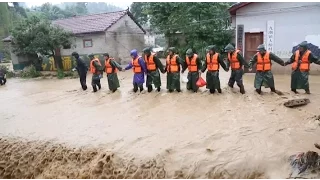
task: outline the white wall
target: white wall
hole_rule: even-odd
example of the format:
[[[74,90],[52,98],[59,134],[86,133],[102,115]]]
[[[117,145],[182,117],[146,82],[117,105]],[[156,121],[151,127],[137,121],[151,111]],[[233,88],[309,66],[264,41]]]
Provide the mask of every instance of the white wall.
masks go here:
[[[244,33],[249,32],[264,32],[264,42],[266,45],[266,35],[267,21],[272,20],[274,21],[274,53],[280,57],[286,59],[292,55],[292,47],[305,40],[306,40],[320,47],[320,2],[304,2],[300,3],[292,2],[265,2],[261,3],[253,3],[244,7],[239,9],[236,14],[236,25],[240,24],[244,24]],[[245,49],[245,39],[243,36],[243,46]]]
[[[61,49],[61,55],[64,56],[70,56],[72,52],[76,51],[77,52],[80,54],[101,53],[106,53],[104,52],[108,51],[108,46],[106,46],[107,39],[105,35],[106,34],[93,34],[89,35],[84,35],[78,36],[75,38],[74,39],[71,46],[71,49]],[[92,47],[86,47],[86,49],[83,45],[83,40],[86,39],[92,39]]]
[[[118,55],[113,55],[116,57],[120,59],[122,64],[125,63],[129,62],[131,59],[130,55],[130,51],[133,49],[137,49],[138,50],[140,55],[145,45],[144,37],[144,33],[134,21],[127,15],[120,20],[116,23],[106,32],[106,36],[111,38],[110,39],[109,43],[113,43],[115,50],[114,52]],[[110,55],[112,54],[110,51]],[[116,34],[117,36],[114,35]]]

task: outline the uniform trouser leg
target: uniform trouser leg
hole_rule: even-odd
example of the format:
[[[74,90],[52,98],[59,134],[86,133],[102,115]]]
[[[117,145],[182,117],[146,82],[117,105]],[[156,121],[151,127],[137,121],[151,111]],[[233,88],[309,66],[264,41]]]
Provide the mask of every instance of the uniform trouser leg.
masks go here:
[[[6,79],[4,78],[0,78],[0,85],[5,85],[6,81]]]
[[[142,84],[138,86],[140,90],[141,93],[144,89],[143,86],[143,85],[144,84]]]
[[[235,81],[235,73],[236,72],[232,71],[229,79],[228,86],[232,88],[233,88]]]
[[[133,91],[136,92],[138,91],[139,88],[141,93],[144,89],[143,86],[143,84],[137,85],[139,84],[135,83],[133,84],[134,88],[133,86]]]
[[[152,85],[148,85],[147,88],[148,88],[148,92],[152,92],[153,88]]]
[[[91,86],[92,85],[94,93],[95,92],[97,92],[97,82],[98,84],[97,80],[92,80]]]
[[[100,91],[101,87],[101,83],[100,80],[101,79],[97,80],[97,85]]]
[[[138,86],[135,82],[133,85],[133,92],[135,92],[135,94],[138,90]]]
[[[308,81],[309,74],[305,76],[304,75],[305,82],[305,86],[304,84],[305,89],[304,87],[306,93],[309,94],[310,94],[309,83],[309,79]]]
[[[80,83],[81,85],[83,90],[86,90],[87,89],[86,80],[86,73],[81,73],[79,74],[80,78]]]
[[[149,74],[147,74],[146,84],[147,90],[148,88],[148,92],[152,92],[153,89],[152,84],[153,79],[151,75]]]
[[[235,78],[237,84],[240,89],[240,93],[245,94],[245,89],[244,88],[242,76],[244,74],[242,72],[240,73],[236,73]]]

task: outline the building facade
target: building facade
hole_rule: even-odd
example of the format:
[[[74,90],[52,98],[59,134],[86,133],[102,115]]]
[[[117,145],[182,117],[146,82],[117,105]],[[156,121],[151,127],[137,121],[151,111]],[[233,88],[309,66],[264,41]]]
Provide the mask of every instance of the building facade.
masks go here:
[[[292,48],[303,41],[307,41],[320,48],[320,17],[320,2],[259,2],[255,3],[238,3],[232,6],[229,10],[232,17],[232,25],[236,30],[235,44],[244,54],[245,59],[249,61],[252,56],[256,53],[256,49],[259,44],[265,44],[266,48],[277,55],[284,60],[288,60],[292,54]],[[273,63],[273,71],[277,73],[287,73],[291,72],[290,67],[283,68],[275,63]],[[315,73],[319,72],[320,68],[318,65],[312,65],[311,69],[311,73]]]
[[[145,45],[144,37],[146,32],[135,20],[132,15],[128,10],[122,11],[108,13],[88,15],[53,21],[53,24],[57,25],[68,31],[72,31],[75,36],[72,42],[71,46],[62,48],[57,54],[59,54],[63,57],[66,56],[70,56],[72,52],[77,51],[81,56],[86,56],[91,53],[92,53],[100,57],[104,53],[108,53],[120,63],[126,63],[131,60],[130,53],[131,49],[136,49],[141,52]]]

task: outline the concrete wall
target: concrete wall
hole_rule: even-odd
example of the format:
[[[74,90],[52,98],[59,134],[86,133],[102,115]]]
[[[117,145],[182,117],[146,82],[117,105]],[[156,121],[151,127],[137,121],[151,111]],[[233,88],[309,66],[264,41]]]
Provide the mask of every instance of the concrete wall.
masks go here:
[[[108,38],[108,43],[112,44],[114,47],[114,52],[110,51],[110,55],[111,55],[117,58],[121,61],[121,64],[125,64],[131,61],[130,52],[133,48],[138,50],[141,56],[141,52],[145,46],[144,35],[145,35],[143,32],[135,22],[127,15],[126,15],[116,23],[110,28],[107,30],[106,35]]]
[[[66,56],[71,55],[72,52],[76,51],[80,54],[100,53],[103,53],[107,51],[108,47],[106,44],[106,38],[104,33],[100,33],[102,34],[94,34],[78,35],[74,38],[72,42],[71,49],[61,49],[61,54],[62,56]],[[92,47],[84,47],[83,42],[84,39],[92,39]]]
[[[288,59],[292,54],[292,47],[305,40],[315,45],[320,47],[320,2],[280,2],[265,2],[261,3],[253,3],[244,7],[239,9],[236,14],[236,22],[231,24],[235,27],[239,24],[244,24],[244,32],[264,32],[264,42],[266,45],[266,35],[267,21],[272,20],[274,21],[274,50],[273,52],[283,59]],[[273,71],[279,73],[287,73],[291,72],[289,67],[284,68],[277,65],[274,65]],[[320,71],[320,67],[316,65],[311,66],[312,73],[316,73]],[[245,39],[243,36],[243,40],[245,44]],[[244,43],[243,46],[245,48]]]
[[[70,56],[72,52],[77,51],[81,55],[87,55],[91,53],[98,55],[98,54],[102,54],[107,52],[117,60],[121,64],[129,62],[130,58],[130,52],[132,49],[136,49],[141,52],[145,45],[144,38],[144,33],[128,15],[126,15],[116,23],[104,33],[100,34],[93,34],[79,35],[74,39],[70,49],[61,49],[61,56]],[[92,47],[88,47],[84,48],[83,43],[83,39],[92,39]]]

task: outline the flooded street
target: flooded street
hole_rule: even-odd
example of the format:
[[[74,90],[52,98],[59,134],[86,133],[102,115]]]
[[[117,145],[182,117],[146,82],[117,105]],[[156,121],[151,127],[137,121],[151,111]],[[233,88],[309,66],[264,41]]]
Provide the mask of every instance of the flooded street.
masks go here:
[[[254,74],[244,74],[245,95],[241,95],[237,86],[233,90],[226,86],[231,72],[220,71],[222,94],[211,95],[203,86],[198,93],[185,92],[185,83],[181,83],[183,93],[166,93],[166,75],[162,75],[162,89],[160,93],[156,92],[141,94],[132,92],[132,71],[119,72],[120,91],[109,95],[106,76],[101,80],[102,90],[92,94],[91,75],[87,77],[88,91],[82,91],[78,79],[67,79],[63,80],[51,79],[26,80],[20,79],[9,79],[5,86],[0,87],[0,116],[0,177],[31,178],[114,178],[118,177],[161,178],[287,178],[289,174],[289,163],[287,159],[290,155],[310,150],[317,151],[313,144],[320,141],[320,125],[315,116],[320,115],[320,76],[309,76],[311,95],[306,95],[302,90],[297,96],[290,91],[290,75],[275,75],[275,87],[285,94],[281,96],[271,93],[269,89],[262,88],[262,96],[253,91]],[[284,101],[298,97],[310,99],[311,103],[300,108],[292,109],[283,106]],[[64,154],[62,158],[57,158],[57,153]],[[41,164],[38,158],[47,160]],[[8,169],[8,162],[12,170]],[[59,150],[49,151],[56,148]],[[79,160],[86,157],[91,158]]]

